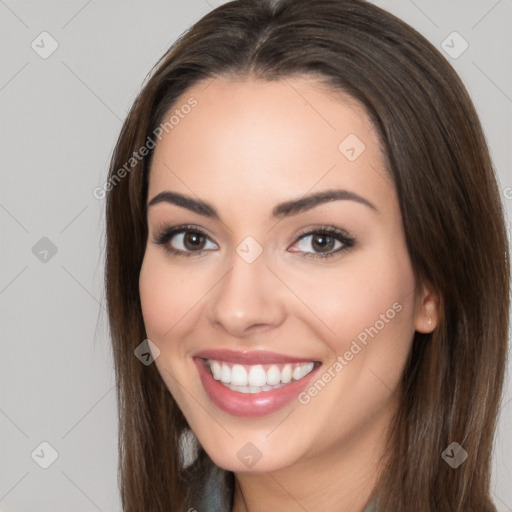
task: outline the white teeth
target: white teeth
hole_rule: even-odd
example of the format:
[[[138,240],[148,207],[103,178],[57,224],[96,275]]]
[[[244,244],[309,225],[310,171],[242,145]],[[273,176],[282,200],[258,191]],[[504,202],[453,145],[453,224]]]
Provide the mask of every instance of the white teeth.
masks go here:
[[[222,369],[220,364],[216,361],[212,361],[210,367],[213,375],[216,380],[220,380],[222,372]]]
[[[281,382],[284,383],[289,383],[291,380],[293,375],[292,374],[292,370],[291,365],[287,364],[283,369],[281,373]]]
[[[295,380],[299,380],[302,376],[302,371],[301,367],[295,367],[293,370],[292,375]]]
[[[303,376],[305,376],[311,372],[314,368],[315,365],[314,362],[309,362],[305,364],[303,368]]]
[[[251,394],[258,393],[264,391],[268,391],[279,388],[284,386],[286,384],[281,384],[274,386],[269,386],[267,385],[259,387],[260,386],[237,386],[230,384],[224,384],[224,386],[234,391],[245,393],[253,393]]]
[[[276,385],[280,383],[281,376],[281,372],[277,366],[273,365],[267,371],[267,380],[266,378],[267,385],[272,386]]]
[[[261,365],[251,366],[249,373],[249,386],[263,386],[267,384],[266,377],[266,373]]]
[[[228,383],[232,382],[231,381],[231,371],[229,367],[227,365],[223,364],[222,363],[221,372],[221,376],[220,378],[221,382]]]
[[[292,375],[295,380],[299,380],[300,379],[309,373],[313,369],[314,365],[315,364],[311,362],[298,367],[294,368]]]
[[[243,366],[235,363],[231,370],[231,379],[230,384],[238,386],[247,386],[248,380],[247,372]]]
[[[262,391],[268,391],[289,383],[293,380],[299,380],[308,374],[313,370],[314,366],[313,362],[278,365],[266,365],[266,369],[261,365],[244,366],[240,364],[235,364],[231,366],[226,363],[214,360],[210,360],[209,365],[211,373],[216,380],[219,380],[228,387],[244,393],[256,393]]]

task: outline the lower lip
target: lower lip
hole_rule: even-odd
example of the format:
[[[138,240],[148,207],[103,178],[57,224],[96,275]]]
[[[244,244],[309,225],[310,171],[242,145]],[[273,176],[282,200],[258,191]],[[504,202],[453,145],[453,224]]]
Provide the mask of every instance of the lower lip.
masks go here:
[[[306,388],[308,383],[319,370],[320,365],[312,370],[308,375],[296,381],[276,389],[268,391],[256,393],[244,393],[230,390],[217,381],[206,366],[204,359],[198,358],[194,358],[204,388],[211,401],[222,410],[232,415],[242,417],[257,417],[270,414],[282,408],[294,399]]]

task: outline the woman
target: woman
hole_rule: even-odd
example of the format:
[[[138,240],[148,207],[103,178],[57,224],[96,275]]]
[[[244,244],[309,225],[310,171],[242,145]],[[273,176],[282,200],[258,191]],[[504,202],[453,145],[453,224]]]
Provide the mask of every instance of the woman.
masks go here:
[[[192,511],[334,510],[339,511],[495,511],[489,492],[491,450],[506,361],[509,296],[509,260],[503,214],[487,147],[473,105],[459,78],[435,48],[409,26],[374,5],[358,0],[243,0],[227,3],[204,16],[162,57],[135,102],[125,122],[113,156],[108,183],[106,286],[116,370],[120,423],[120,483],[124,510]]]

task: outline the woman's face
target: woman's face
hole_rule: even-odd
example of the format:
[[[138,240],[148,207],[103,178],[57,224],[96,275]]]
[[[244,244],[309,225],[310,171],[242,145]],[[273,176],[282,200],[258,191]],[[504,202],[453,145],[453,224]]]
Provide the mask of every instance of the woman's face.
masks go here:
[[[178,101],[168,116],[175,114],[172,126],[156,145],[150,174],[148,197],[148,240],[140,275],[140,295],[147,336],[158,349],[155,365],[202,445],[216,464],[232,471],[269,471],[345,453],[364,440],[366,449],[383,439],[384,431],[397,405],[397,390],[415,330],[430,332],[436,323],[427,289],[417,290],[405,242],[399,206],[373,126],[362,108],[352,99],[328,91],[316,81],[304,77],[270,82],[219,78],[193,86]]]

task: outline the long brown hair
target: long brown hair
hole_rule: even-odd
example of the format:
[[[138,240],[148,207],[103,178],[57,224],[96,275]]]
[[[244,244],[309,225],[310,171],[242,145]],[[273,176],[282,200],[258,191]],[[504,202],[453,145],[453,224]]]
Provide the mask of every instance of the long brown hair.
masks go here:
[[[363,105],[378,131],[388,159],[388,172],[396,187],[409,254],[418,282],[428,281],[441,296],[441,324],[431,335],[416,333],[401,385],[400,407],[391,430],[388,446],[390,457],[372,497],[378,496],[380,512],[446,512],[496,512],[489,494],[492,447],[502,390],[507,352],[510,265],[504,217],[496,180],[481,126],[465,87],[447,61],[426,39],[398,18],[363,0],[236,0],[214,9],[190,28],[157,63],[131,108],[115,148],[106,185],[106,292],[116,373],[119,416],[119,476],[123,508],[126,512],[187,510],[187,485],[182,472],[183,458],[178,441],[188,425],[154,365],[144,366],[134,355],[134,349],[146,338],[139,296],[138,280],[147,238],[146,201],[151,152],[143,158],[131,160],[152,134],[176,100],[194,84],[218,76],[249,76],[270,81],[297,75],[316,75],[335,90],[347,93]],[[453,442],[459,443],[468,454],[467,460],[455,470],[440,455]]]

